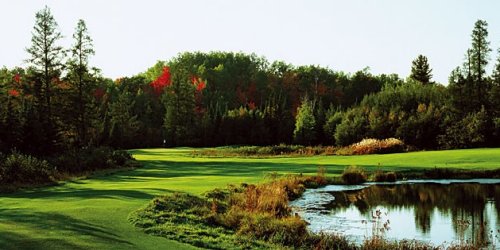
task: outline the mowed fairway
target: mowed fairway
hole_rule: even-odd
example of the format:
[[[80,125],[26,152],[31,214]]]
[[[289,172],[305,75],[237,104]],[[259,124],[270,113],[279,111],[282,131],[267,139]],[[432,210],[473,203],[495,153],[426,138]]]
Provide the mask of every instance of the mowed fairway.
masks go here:
[[[500,149],[483,149],[421,152],[383,155],[353,156],[325,156],[294,158],[192,158],[189,154],[193,149],[142,149],[129,151],[139,160],[144,163],[144,167],[130,171],[123,171],[105,176],[95,176],[89,179],[67,182],[58,186],[41,188],[9,194],[0,194],[0,249],[191,249],[192,247],[158,237],[150,236],[133,227],[127,220],[128,214],[149,202],[154,196],[171,192],[182,191],[199,194],[216,187],[223,187],[230,183],[260,182],[268,172],[291,173],[315,173],[319,165],[325,166],[330,175],[339,175],[346,166],[352,165],[363,166],[369,170],[379,167],[386,170],[415,170],[438,167],[474,169],[500,169]]]

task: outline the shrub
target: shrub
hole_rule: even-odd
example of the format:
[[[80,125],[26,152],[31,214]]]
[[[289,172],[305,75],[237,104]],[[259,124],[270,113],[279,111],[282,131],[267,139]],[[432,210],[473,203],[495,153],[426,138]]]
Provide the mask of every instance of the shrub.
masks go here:
[[[351,184],[349,185],[356,184],[360,184],[366,182],[367,178],[365,171],[361,168],[354,166],[348,166],[344,171],[341,176],[342,181],[346,184]]]
[[[55,169],[45,160],[41,160],[29,155],[25,155],[20,153],[15,152],[5,157],[5,158],[0,164],[0,184],[39,184],[48,183],[52,182],[52,178]]]
[[[114,150],[111,155],[111,159],[113,163],[113,165],[118,166],[125,166],[127,162],[134,160],[134,159],[127,151],[121,150]]]
[[[302,245],[308,235],[306,222],[297,217],[290,217],[279,219],[271,215],[265,214],[257,214],[253,216],[246,216],[241,222],[240,228],[237,232],[238,234],[250,236],[252,238],[259,239],[286,246],[293,246],[297,247]]]
[[[391,138],[382,140],[374,139],[364,139],[357,143],[351,145],[352,153],[356,155],[370,154],[379,153],[379,154],[403,152],[405,147],[404,143],[400,140],[395,138]]]
[[[363,250],[383,250],[392,249],[396,250],[400,249],[411,250],[419,250],[438,249],[442,249],[432,245],[428,243],[415,240],[410,240],[390,241],[384,238],[376,237],[370,237],[372,238],[365,239],[360,249]],[[450,246],[445,249],[456,249],[452,247],[454,246]],[[469,249],[476,249],[474,248],[466,248]]]
[[[357,249],[356,245],[348,240],[346,237],[338,234],[331,234],[322,233],[318,234],[310,235],[308,244],[311,249],[321,250],[338,249],[348,250],[353,249]]]
[[[50,160],[53,165],[57,166],[58,171],[75,174],[102,169],[105,169],[121,167],[128,167],[132,165],[133,159],[131,155],[127,151],[117,150],[112,150],[111,148],[103,147],[99,147],[97,148],[90,148],[69,150],[51,159]]]
[[[395,182],[397,179],[397,174],[394,172],[387,172],[377,171],[374,175],[373,180],[377,182]]]

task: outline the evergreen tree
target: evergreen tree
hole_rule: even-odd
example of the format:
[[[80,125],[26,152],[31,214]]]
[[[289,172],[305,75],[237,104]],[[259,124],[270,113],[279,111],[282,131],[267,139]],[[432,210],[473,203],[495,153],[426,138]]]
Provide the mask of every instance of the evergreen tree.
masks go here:
[[[34,72],[34,78],[35,86],[34,91],[36,110],[39,121],[42,125],[44,131],[37,131],[47,137],[46,144],[44,148],[48,149],[53,146],[53,143],[56,139],[56,132],[52,115],[52,81],[60,76],[62,68],[62,61],[65,54],[62,46],[57,44],[62,37],[61,33],[57,30],[58,26],[49,8],[46,6],[44,9],[36,13],[36,19],[32,39],[31,47],[26,49],[30,57],[27,61],[33,66]]]
[[[486,67],[488,63],[489,57],[489,53],[493,50],[489,47],[490,43],[487,39],[488,35],[487,22],[483,20],[476,21],[471,37],[472,39],[472,47],[468,53],[470,57],[470,71],[472,78],[472,84],[475,90],[475,97],[479,102],[478,109],[484,104],[483,100],[485,92],[487,88],[486,73]]]
[[[495,137],[490,139],[493,141],[500,141],[500,47],[498,50],[498,56],[497,61],[494,68],[492,76],[492,85],[489,94],[491,109],[493,136]]]
[[[77,144],[82,145],[86,144],[87,138],[87,129],[89,110],[89,100],[90,96],[92,77],[90,73],[88,63],[89,57],[95,54],[93,47],[92,40],[89,35],[85,22],[83,20],[79,20],[77,26],[73,35],[74,43],[71,49],[71,58],[68,62],[69,73],[68,74],[69,81],[73,86],[75,91],[73,100],[73,104],[77,109],[74,115],[75,119],[72,119],[77,132]]]
[[[298,109],[298,112],[296,118],[294,133],[294,141],[299,144],[306,145],[311,145],[314,141],[316,137],[315,130],[316,123],[314,114],[313,103],[309,100],[307,96],[303,98],[301,105]]]
[[[491,82],[492,84],[490,92],[490,101],[492,106],[492,110],[496,113],[496,115],[500,117],[500,47],[498,50],[498,56],[497,61],[494,68],[492,76],[491,75],[492,80]]]
[[[315,126],[315,138],[316,136],[315,144],[326,144],[327,142],[324,131],[324,126],[326,122],[326,116],[324,107],[322,99],[318,100],[320,101],[315,102],[314,108]]]
[[[110,121],[110,140],[112,145],[117,147],[126,148],[133,147],[135,142],[134,142],[139,131],[139,125],[137,119],[137,114],[133,114],[133,108],[135,103],[131,95],[127,92],[123,92],[118,95],[117,101],[116,99],[110,106],[109,116],[111,116]]]
[[[423,84],[429,84],[432,77],[432,73],[431,75],[432,70],[429,65],[427,57],[423,56],[424,55],[419,55],[412,63],[412,65],[410,77],[411,78],[422,83]]]
[[[192,141],[193,129],[195,122],[195,114],[194,116],[195,103],[194,94],[195,88],[189,81],[188,74],[182,70],[178,70],[180,71],[173,75],[172,84],[165,88],[166,92],[163,97],[166,112],[165,116],[164,125],[166,132],[166,143],[171,146],[182,145],[189,145]]]

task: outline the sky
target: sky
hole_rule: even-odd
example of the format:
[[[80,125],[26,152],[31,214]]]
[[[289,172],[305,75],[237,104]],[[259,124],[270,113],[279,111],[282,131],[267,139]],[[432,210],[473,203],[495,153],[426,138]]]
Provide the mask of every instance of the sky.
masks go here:
[[[471,34],[475,20],[482,19],[488,22],[489,38],[492,48],[490,68],[498,55],[497,50],[500,46],[500,1],[494,0],[281,0],[188,0],[169,1],[137,0],[55,0],[51,1],[33,0],[0,0],[0,67],[28,66],[23,61],[29,57],[25,51],[30,44],[36,12],[48,5],[59,25],[59,29],[64,36],[61,45],[68,47],[72,44],[72,36],[78,19],[85,19],[93,41],[96,53],[90,62],[92,66],[100,68],[105,76],[115,78],[134,75],[144,71],[160,60],[167,60],[185,51],[227,51],[253,53],[266,58],[270,61],[279,60],[296,65],[318,65],[350,73],[369,67],[373,74],[396,73],[405,78],[410,74],[411,61],[421,54],[426,55],[433,70],[434,80],[446,84],[451,70],[463,63],[466,50],[471,46]]]

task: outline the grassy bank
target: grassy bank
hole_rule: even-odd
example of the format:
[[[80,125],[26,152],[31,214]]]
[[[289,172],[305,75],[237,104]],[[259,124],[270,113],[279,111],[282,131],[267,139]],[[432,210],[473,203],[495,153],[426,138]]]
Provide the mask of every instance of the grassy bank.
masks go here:
[[[249,158],[191,158],[191,148],[177,149],[150,149],[130,150],[134,157],[144,163],[144,167],[130,171],[123,171],[108,175],[95,176],[89,179],[67,182],[63,185],[22,191],[10,194],[0,194],[0,249],[153,249],[161,248],[190,249],[194,247],[170,240],[145,234],[126,220],[130,213],[147,204],[156,196],[178,191],[199,195],[207,191],[233,183],[254,183],[262,181],[270,172],[316,174],[319,165],[326,167],[329,176],[340,175],[346,166],[355,165],[363,167],[368,171],[380,169],[386,171],[423,171],[427,169],[440,168],[483,170],[494,170],[500,168],[500,149],[484,149],[441,151],[417,152],[397,154],[353,156],[321,156],[290,158],[269,158],[265,159]]]

